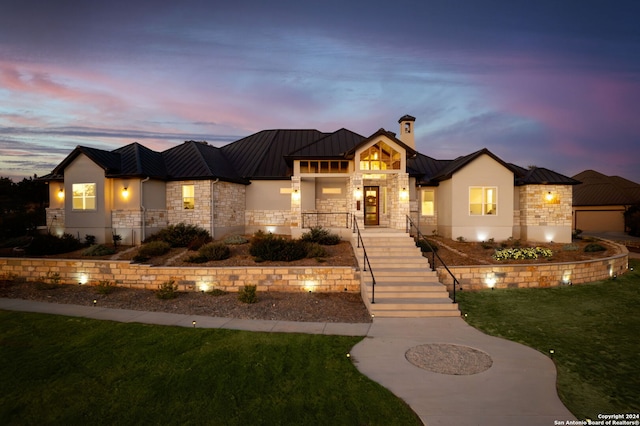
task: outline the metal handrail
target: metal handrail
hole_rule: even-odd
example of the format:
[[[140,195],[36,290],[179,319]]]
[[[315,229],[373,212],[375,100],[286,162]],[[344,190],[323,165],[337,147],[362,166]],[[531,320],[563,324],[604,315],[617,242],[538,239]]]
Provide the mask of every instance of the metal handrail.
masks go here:
[[[370,274],[372,279],[372,294],[371,303],[375,305],[375,288],[376,282],[369,260],[364,244],[360,230],[358,225],[356,216],[354,215],[352,219],[353,225],[352,232],[357,232],[357,248],[360,248],[360,244],[362,244],[363,254],[363,270],[367,272],[367,266],[368,264]]]
[[[351,213],[347,212],[301,212],[302,220],[302,228],[304,229],[314,227],[309,223],[306,222],[312,222],[312,220],[306,218],[315,216],[315,226],[317,227],[319,223],[319,216],[327,216],[332,215],[334,216],[339,215],[337,216],[343,215],[345,219],[344,228],[350,228],[350,219]]]
[[[412,228],[416,229],[418,240],[424,240],[430,249],[432,254],[432,258],[431,265],[432,271],[436,271],[435,260],[436,256],[440,262],[445,269],[453,279],[453,303],[456,303],[456,285],[461,286],[458,280],[451,271],[434,249],[434,248],[429,242],[422,234],[417,226],[414,224],[412,219],[408,216],[406,216],[406,232],[410,234]]]

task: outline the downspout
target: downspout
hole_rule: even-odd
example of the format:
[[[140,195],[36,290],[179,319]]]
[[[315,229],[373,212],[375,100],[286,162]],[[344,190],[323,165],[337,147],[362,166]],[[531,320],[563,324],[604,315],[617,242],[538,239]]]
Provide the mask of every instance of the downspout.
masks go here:
[[[214,207],[214,188],[213,190],[214,185],[218,183],[220,178],[216,178],[216,180],[211,182],[211,190],[210,201],[211,217],[210,226],[211,230],[210,234],[212,239],[215,239],[215,225],[214,214],[215,216]]]
[[[140,206],[142,215],[141,220],[141,241],[140,239],[141,244],[146,238],[146,225],[145,227],[146,219],[146,209],[144,205],[144,201],[143,184],[144,183],[150,180],[150,177],[146,177],[146,178],[140,181]]]

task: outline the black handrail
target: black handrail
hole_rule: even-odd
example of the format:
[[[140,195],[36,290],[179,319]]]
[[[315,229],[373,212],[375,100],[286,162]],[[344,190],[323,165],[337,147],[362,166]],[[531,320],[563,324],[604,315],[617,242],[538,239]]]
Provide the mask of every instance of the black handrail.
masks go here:
[[[372,294],[371,303],[375,305],[375,288],[376,282],[369,260],[359,228],[355,214],[352,218],[353,225],[352,232],[357,232],[357,248],[360,248],[360,244],[362,244],[363,254],[363,270],[367,272],[367,266],[368,264],[370,274],[372,279]]]
[[[460,283],[441,258],[437,253],[433,246],[429,242],[422,234],[417,226],[413,223],[412,219],[408,216],[406,216],[406,232],[411,234],[412,227],[416,229],[418,241],[423,240],[427,244],[431,251],[432,255],[431,267],[434,272],[436,270],[435,261],[436,256],[440,262],[445,269],[453,279],[453,303],[456,303],[456,285],[460,286]]]
[[[345,219],[344,224],[344,228],[350,228],[350,219],[351,213],[345,212],[304,212],[301,214],[302,218],[302,228],[304,229],[314,227],[310,224],[314,221],[312,219],[315,215],[315,226],[318,227],[320,223],[319,217],[332,215],[333,216],[344,216]]]

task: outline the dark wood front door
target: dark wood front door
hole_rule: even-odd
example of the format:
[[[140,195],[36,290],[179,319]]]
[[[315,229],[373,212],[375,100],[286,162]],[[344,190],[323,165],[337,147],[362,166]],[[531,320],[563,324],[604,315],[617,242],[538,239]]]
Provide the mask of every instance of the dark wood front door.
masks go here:
[[[367,186],[363,188],[365,193],[364,208],[364,216],[365,214],[364,222],[365,226],[370,226],[379,225],[379,187],[375,186]]]

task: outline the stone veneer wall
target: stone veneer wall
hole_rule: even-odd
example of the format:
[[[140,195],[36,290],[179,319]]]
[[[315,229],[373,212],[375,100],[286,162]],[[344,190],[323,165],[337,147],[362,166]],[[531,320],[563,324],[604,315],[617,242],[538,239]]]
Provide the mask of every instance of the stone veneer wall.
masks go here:
[[[495,279],[495,288],[512,288],[551,287],[569,284],[579,284],[608,279],[615,275],[620,275],[628,270],[628,251],[623,247],[623,253],[608,258],[572,263],[509,264],[501,265],[448,266],[464,290],[479,290],[488,288],[487,280],[491,278]],[[451,277],[443,267],[438,267],[437,271],[440,282],[444,283],[451,292],[453,281]]]
[[[290,226],[291,222],[291,216],[292,214],[290,210],[247,210],[245,213],[245,225],[250,226],[257,226],[261,227],[268,226]]]
[[[89,286],[103,280],[114,282],[117,286],[156,290],[160,284],[172,280],[178,285],[180,291],[200,291],[203,285],[228,291],[237,291],[245,285],[256,285],[258,291],[315,292],[360,292],[360,272],[352,267],[239,267],[227,268],[185,267],[170,267],[133,264],[128,261],[98,260],[93,261],[64,259],[20,258],[0,258],[0,275],[16,277],[30,281],[35,281],[46,278],[47,274],[59,274],[60,282],[66,284],[79,284],[82,274],[86,274]]]
[[[246,189],[245,185],[230,183],[221,181],[213,185],[214,195],[214,227],[220,228],[244,226],[245,222],[245,207]]]
[[[307,227],[320,226],[327,228],[331,227],[333,228],[348,227],[346,215],[347,209],[347,202],[346,198],[317,199],[315,200],[316,212],[323,213],[338,213],[340,214],[309,215],[308,221],[311,223],[304,222]]]
[[[46,208],[46,223],[47,227],[52,233],[57,234],[62,234],[64,230],[65,226],[65,210],[63,209]]]
[[[519,224],[522,226],[555,226],[572,227],[572,186],[568,185],[525,185],[520,187],[520,215]],[[544,196],[547,192],[551,192],[557,195],[558,203],[549,203],[545,202]]]
[[[185,181],[167,182],[166,187],[167,207],[168,223],[172,224],[183,223],[200,226],[211,233],[211,222],[212,216],[211,207],[212,203],[211,196],[211,181],[207,180]],[[194,185],[194,209],[184,209],[182,194],[182,185]]]

